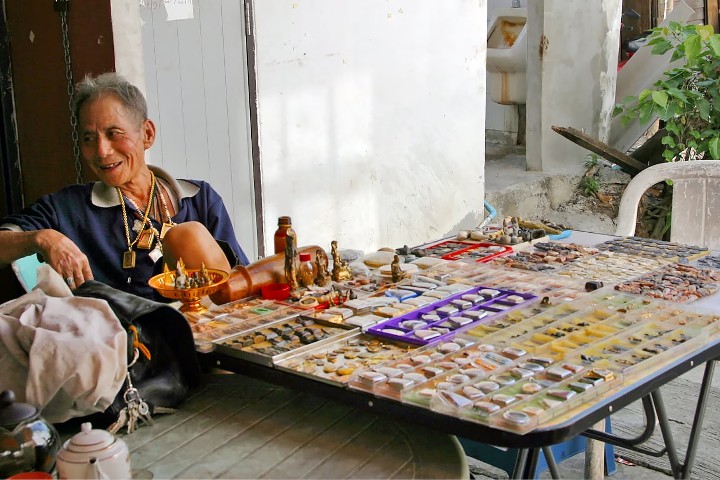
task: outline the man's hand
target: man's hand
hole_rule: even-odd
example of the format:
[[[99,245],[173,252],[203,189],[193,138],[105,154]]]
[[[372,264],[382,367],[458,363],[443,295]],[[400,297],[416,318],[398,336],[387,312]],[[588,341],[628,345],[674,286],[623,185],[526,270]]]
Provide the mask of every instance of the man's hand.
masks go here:
[[[61,233],[51,229],[37,231],[36,236],[36,241],[41,254],[49,265],[61,275],[71,289],[73,289],[86,281],[94,278],[86,255],[81,251],[73,241]]]

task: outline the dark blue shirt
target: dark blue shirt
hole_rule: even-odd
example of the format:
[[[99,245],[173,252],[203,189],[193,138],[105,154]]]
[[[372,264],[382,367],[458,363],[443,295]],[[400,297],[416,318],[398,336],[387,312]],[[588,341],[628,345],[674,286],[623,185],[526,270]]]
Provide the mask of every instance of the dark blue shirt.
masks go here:
[[[55,193],[41,197],[36,203],[26,208],[19,214],[7,216],[2,222],[2,227],[17,230],[29,231],[49,228],[59,231],[73,241],[88,258],[95,279],[118,289],[148,298],[159,299],[147,282],[151,276],[162,271],[162,261],[154,262],[150,255],[151,249],[132,248],[136,253],[135,269],[123,269],[123,255],[128,249],[122,213],[116,190],[96,181],[95,183],[68,186]],[[178,203],[175,207],[176,214],[171,219],[176,223],[197,221],[205,225],[226,253],[231,266],[249,264],[248,259],[237,241],[229,215],[219,194],[206,182],[193,180],[176,180],[157,167],[150,167],[169,189]],[[134,209],[128,204],[126,208],[132,241],[138,234],[132,229],[135,218]],[[162,224],[153,219],[154,227],[160,232]]]

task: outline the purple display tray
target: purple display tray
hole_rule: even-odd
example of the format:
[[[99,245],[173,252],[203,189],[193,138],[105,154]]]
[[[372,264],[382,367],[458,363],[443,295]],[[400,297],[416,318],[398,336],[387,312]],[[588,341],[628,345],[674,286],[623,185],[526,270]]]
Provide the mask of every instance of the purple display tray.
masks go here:
[[[477,286],[464,291],[454,294],[423,307],[404,314],[378,323],[367,329],[366,333],[398,341],[421,345],[425,345],[441,341],[455,335],[456,333],[470,329],[477,325],[488,321],[499,315],[515,309],[523,307],[540,298],[532,293],[523,293],[491,287]],[[401,327],[400,324],[409,320],[422,320],[423,314],[431,314],[441,307],[450,305],[453,300],[462,299],[463,295],[474,294],[484,289],[499,291],[501,294],[446,317],[444,316],[439,320],[432,322],[422,328],[413,330]],[[452,318],[462,316],[467,311],[488,311],[488,315],[482,318],[451,329],[446,333],[427,339],[420,338],[413,333],[417,330],[427,330],[440,325]],[[507,297],[513,295],[521,297],[525,300],[520,303],[512,303],[505,301]],[[385,331],[387,329],[395,329],[406,332],[402,335]]]

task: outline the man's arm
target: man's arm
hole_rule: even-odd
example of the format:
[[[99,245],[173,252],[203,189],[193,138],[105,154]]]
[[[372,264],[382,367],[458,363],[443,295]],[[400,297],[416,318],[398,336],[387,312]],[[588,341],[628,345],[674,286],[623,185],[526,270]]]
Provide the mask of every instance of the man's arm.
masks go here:
[[[65,279],[73,278],[74,286],[78,286],[85,281],[93,278],[87,257],[82,253],[74,242],[58,231],[51,229],[43,229],[32,231],[19,231],[4,230],[0,231],[0,267],[4,267],[16,260],[25,256],[40,253],[47,263]]]
[[[42,253],[39,243],[38,236],[42,237],[42,230],[38,231],[31,231],[27,232],[23,231],[17,232],[3,229],[0,233],[0,268],[5,267],[14,261],[20,258],[37,253]]]

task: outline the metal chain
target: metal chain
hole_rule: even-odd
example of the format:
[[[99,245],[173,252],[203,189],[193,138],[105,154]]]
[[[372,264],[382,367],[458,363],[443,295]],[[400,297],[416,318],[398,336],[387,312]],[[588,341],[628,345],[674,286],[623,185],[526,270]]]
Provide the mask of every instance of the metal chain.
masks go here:
[[[77,127],[77,119],[75,114],[73,102],[74,98],[74,85],[71,64],[70,44],[67,17],[67,10],[60,12],[62,37],[63,45],[65,68],[65,72],[67,83],[68,106],[70,114],[70,120],[73,149],[74,163],[76,174],[76,182],[80,184],[84,183],[82,173],[82,164],[80,159],[79,138]]]

